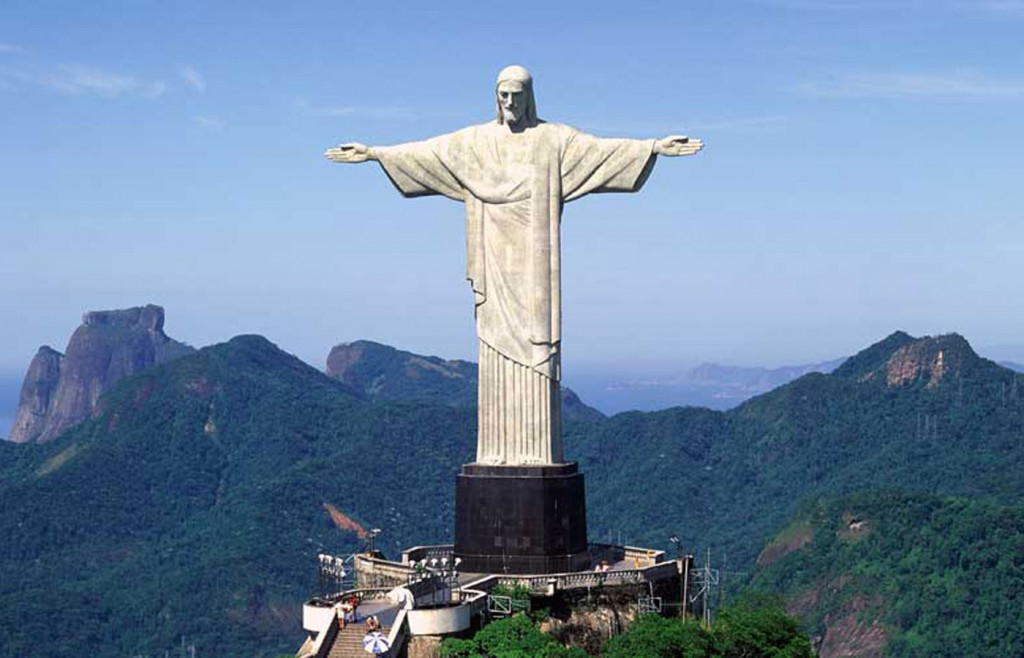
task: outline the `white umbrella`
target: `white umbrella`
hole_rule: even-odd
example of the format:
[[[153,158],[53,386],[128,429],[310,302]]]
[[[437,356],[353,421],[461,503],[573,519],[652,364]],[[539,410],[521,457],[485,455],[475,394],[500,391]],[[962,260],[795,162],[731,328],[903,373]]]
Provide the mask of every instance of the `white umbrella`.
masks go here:
[[[382,633],[375,631],[366,635],[363,639],[363,645],[364,651],[373,654],[382,654],[388,651],[390,647],[388,640]]]

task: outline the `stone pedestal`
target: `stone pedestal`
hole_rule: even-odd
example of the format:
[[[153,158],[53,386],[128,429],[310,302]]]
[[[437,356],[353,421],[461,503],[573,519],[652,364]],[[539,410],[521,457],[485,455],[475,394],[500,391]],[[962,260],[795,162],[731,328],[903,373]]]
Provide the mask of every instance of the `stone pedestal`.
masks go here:
[[[584,480],[575,463],[535,466],[496,466],[466,463],[456,481],[456,501],[455,556],[462,559],[459,570],[463,572],[488,573],[539,574],[586,570],[591,566],[587,546]]]

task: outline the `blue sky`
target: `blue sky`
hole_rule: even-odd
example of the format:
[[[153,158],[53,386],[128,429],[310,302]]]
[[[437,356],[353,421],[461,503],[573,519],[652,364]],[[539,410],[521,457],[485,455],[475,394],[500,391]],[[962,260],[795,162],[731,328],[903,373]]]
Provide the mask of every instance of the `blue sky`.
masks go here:
[[[4,0],[0,11],[0,369],[22,370],[42,342],[62,350],[83,311],[158,302],[167,309],[167,333],[197,346],[218,342],[240,333],[260,333],[319,367],[332,344],[365,337],[445,357],[475,358],[471,296],[465,283],[462,208],[448,200],[400,198],[376,165],[340,166],[321,159],[323,149],[344,141],[385,144],[418,139],[493,118],[493,78],[504,65],[520,62],[533,70],[540,116],[607,136],[652,137],[681,133],[702,137],[709,146],[699,157],[659,161],[645,189],[638,195],[601,195],[568,205],[563,222],[566,378],[575,368],[702,361],[765,365],[805,362],[851,353],[899,328],[918,335],[957,331],[996,356],[1024,358],[1024,157],[1024,0],[768,0],[644,3],[560,3],[154,2],[60,2]]]

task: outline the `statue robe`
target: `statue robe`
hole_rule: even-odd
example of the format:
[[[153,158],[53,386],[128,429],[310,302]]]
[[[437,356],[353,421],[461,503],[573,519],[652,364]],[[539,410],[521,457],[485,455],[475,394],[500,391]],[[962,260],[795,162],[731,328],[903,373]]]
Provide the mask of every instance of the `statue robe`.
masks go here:
[[[496,121],[418,142],[374,148],[380,164],[398,190],[406,197],[440,194],[465,204],[468,278],[475,296],[477,333],[481,343],[479,463],[557,463],[562,461],[559,394],[561,323],[560,264],[560,221],[563,204],[590,193],[638,191],[654,165],[653,140],[609,139],[593,137],[565,125],[541,122],[516,134]]]

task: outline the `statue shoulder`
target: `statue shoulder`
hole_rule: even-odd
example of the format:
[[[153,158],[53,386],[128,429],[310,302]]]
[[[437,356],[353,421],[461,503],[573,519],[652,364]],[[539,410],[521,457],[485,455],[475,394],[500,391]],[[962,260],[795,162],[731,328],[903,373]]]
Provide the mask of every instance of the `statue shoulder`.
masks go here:
[[[565,134],[579,133],[579,130],[571,126],[562,123],[541,121],[537,124],[537,128],[552,132],[554,133]]]
[[[457,149],[474,143],[481,134],[489,129],[489,124],[470,125],[469,126],[429,138],[424,143],[436,150],[446,151],[454,148]]]
[[[563,150],[577,138],[587,134],[572,126],[560,123],[546,123],[542,125],[546,128],[548,141],[559,144]]]

